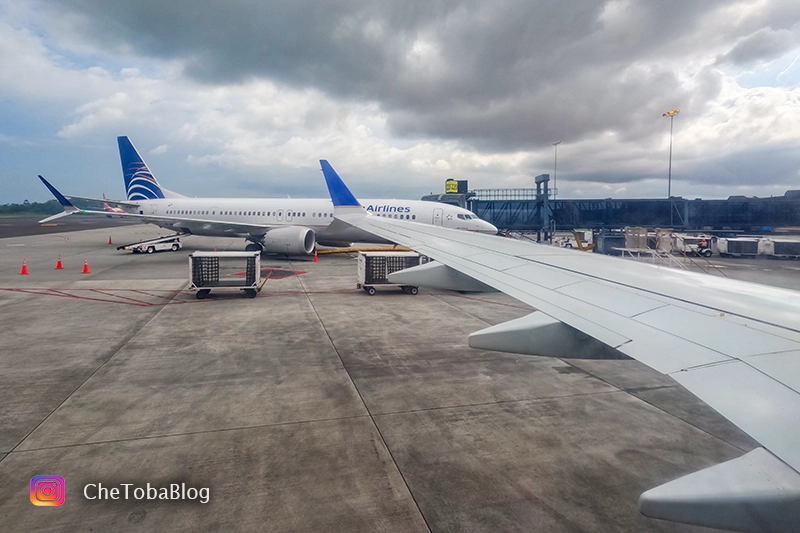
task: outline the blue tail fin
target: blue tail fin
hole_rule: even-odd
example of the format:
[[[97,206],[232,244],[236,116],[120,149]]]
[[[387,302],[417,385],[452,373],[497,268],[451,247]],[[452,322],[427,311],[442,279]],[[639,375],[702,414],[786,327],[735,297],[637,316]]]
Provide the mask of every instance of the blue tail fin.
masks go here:
[[[128,200],[136,201],[161,198],[165,197],[161,187],[144,161],[134,147],[126,135],[118,137],[118,143],[127,197]]]
[[[319,160],[334,207],[361,207],[361,205],[352,193],[344,183],[327,160]]]

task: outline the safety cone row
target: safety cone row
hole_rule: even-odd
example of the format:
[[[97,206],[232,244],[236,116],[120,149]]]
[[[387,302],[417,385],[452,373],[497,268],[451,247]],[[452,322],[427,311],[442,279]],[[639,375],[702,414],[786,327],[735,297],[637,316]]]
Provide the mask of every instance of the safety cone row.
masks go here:
[[[20,275],[29,275],[29,270],[27,264],[26,259],[23,259],[23,263],[21,268]],[[90,270],[88,262],[88,258],[85,258],[85,260],[82,272],[84,274],[90,274]],[[62,260],[59,253],[55,269],[59,270],[63,269],[63,265]]]

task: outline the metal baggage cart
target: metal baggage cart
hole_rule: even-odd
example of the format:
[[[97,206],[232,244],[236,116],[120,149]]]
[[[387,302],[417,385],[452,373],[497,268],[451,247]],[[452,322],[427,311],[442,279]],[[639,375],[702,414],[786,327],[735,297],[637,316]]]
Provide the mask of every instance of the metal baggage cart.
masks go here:
[[[232,290],[241,290],[250,298],[255,298],[263,284],[261,283],[260,252],[218,252],[193,252],[189,257],[190,290],[196,291],[196,298],[203,299],[213,290],[219,289]]]
[[[420,254],[413,252],[359,252],[358,261],[358,275],[357,288],[361,288],[370,295],[375,295],[377,286],[399,287],[404,292],[414,295],[418,294],[418,287],[388,283],[387,276],[391,273],[418,265],[425,262]]]

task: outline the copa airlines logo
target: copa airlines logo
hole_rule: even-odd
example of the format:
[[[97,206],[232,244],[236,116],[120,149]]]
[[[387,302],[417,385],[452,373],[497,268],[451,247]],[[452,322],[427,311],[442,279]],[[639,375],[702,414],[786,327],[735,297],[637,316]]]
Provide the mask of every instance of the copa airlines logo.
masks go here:
[[[130,180],[128,181],[127,194],[128,200],[143,200],[161,198],[165,198],[158,184],[147,166],[142,163],[131,163],[132,169]]]
[[[408,213],[412,210],[407,206],[400,206],[380,205],[376,206],[372,205],[368,205],[365,211],[386,213],[389,212],[404,213]]]

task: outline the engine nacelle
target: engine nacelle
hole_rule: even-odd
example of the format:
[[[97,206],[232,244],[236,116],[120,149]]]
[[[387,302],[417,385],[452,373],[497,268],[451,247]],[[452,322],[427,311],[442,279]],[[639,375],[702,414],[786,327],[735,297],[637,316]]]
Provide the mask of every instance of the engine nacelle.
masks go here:
[[[263,241],[264,251],[272,253],[278,253],[290,255],[309,255],[313,253],[315,245],[315,233],[308,228],[297,226],[290,226],[270,230],[265,235]]]

